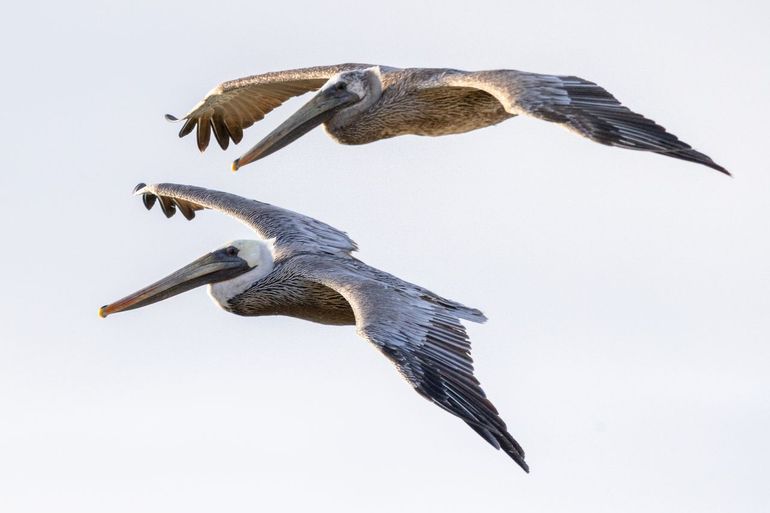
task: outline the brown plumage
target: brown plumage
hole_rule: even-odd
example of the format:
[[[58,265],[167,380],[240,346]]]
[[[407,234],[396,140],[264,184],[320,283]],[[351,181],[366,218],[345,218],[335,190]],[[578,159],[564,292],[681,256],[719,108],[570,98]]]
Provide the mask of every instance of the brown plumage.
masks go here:
[[[253,316],[282,315],[328,325],[355,325],[355,317],[351,307],[347,300],[333,289],[306,278],[296,268],[296,260],[290,259],[278,263],[271,273],[257,282],[250,288],[229,300],[227,305],[222,305],[225,310],[238,315]]]

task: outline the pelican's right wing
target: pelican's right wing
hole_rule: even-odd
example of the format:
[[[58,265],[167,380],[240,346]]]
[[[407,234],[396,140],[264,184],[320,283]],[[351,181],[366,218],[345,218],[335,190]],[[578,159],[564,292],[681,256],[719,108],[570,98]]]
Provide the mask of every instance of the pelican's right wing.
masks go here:
[[[208,146],[212,129],[217,141],[222,149],[227,149],[230,139],[236,144],[241,141],[244,129],[249,127],[288,99],[318,89],[335,74],[345,71],[370,67],[370,65],[349,63],[329,66],[321,66],[274,72],[246,77],[221,83],[213,89],[189,112],[183,117],[185,121],[179,133],[179,138],[188,135],[197,125],[197,144],[200,151],[204,151]],[[166,118],[172,121],[179,120],[174,116],[167,113]]]
[[[610,93],[599,85],[576,76],[559,76],[508,70],[469,72],[449,70],[424,85],[427,89],[435,87],[469,87],[485,91],[495,97],[509,114],[525,115],[560,124],[584,137],[602,144],[636,150],[649,151],[671,157],[704,165],[729,175],[728,171],[706,155],[697,151],[653,121],[625,107]]]
[[[486,319],[480,311],[443,298],[427,290],[370,267],[355,259],[349,258],[343,260],[308,256],[302,271],[304,275],[336,291],[346,299],[353,310],[359,335],[371,342],[394,363],[401,374],[419,394],[465,422],[495,448],[501,449],[528,473],[529,469],[524,459],[524,451],[508,431],[496,408],[486,396],[474,374],[470,340],[460,319],[483,323]]]
[[[357,249],[355,242],[350,239],[347,234],[327,224],[310,217],[268,204],[227,193],[193,186],[166,183],[150,185],[140,184],[134,189],[134,193],[142,196],[145,207],[149,210],[158,201],[166,217],[172,217],[178,208],[189,221],[195,217],[195,212],[204,209],[211,209],[221,212],[237,219],[256,231],[258,235],[265,239],[275,239],[274,246],[276,259],[303,252],[338,254],[348,254]]]

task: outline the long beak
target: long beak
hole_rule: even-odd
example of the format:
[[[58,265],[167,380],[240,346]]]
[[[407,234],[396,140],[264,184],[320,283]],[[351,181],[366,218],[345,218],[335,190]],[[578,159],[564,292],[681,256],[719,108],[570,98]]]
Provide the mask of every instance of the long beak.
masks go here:
[[[274,130],[239,158],[233,162],[232,168],[233,172],[245,165],[265,157],[293,142],[314,128],[332,117],[339,109],[352,104],[360,100],[359,96],[346,90],[340,90],[333,87],[320,92],[301,108]]]
[[[202,285],[232,278],[248,270],[248,264],[243,260],[237,257],[226,257],[220,251],[207,254],[155,283],[144,288],[113,303],[102,306],[99,310],[99,316],[104,318],[111,314],[127,310],[143,307],[187,291]]]

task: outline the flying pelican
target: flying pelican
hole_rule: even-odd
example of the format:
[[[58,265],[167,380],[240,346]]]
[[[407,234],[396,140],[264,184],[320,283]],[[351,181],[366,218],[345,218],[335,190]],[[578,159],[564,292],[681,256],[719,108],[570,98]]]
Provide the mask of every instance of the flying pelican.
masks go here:
[[[729,175],[728,171],[654,122],[628,109],[603,88],[579,77],[537,74],[512,70],[500,70],[472,72],[443,68],[417,68],[403,69],[363,64],[341,64],[266,73],[225,82],[214,88],[187,115],[178,136],[185,137],[197,127],[197,145],[201,152],[207,148],[212,130],[221,149],[227,149],[230,140],[237,144],[242,140],[243,131],[288,99],[320,88],[320,92],[276,129],[233,162],[233,170],[262,158],[284,147],[322,123],[331,137],[341,144],[362,144],[406,134],[436,136],[461,133],[495,124],[518,115],[527,115],[560,124],[584,137],[606,145],[652,152],[704,165]],[[174,115],[166,114],[167,120],[178,121]]]
[[[330,325],[356,325],[359,335],[370,342],[394,363],[401,374],[421,395],[464,421],[495,448],[501,449],[528,473],[523,450],[508,432],[505,424],[473,375],[470,341],[460,319],[482,323],[487,319],[479,310],[466,307],[365,264],[351,255],[358,247],[345,233],[312,218],[277,207],[231,194],[187,185],[165,184],[150,185],[140,184],[134,189],[149,210],[157,201],[166,216],[171,217],[177,209],[189,220],[200,209],[213,209],[238,219],[256,232],[263,240],[237,240],[207,254],[157,282],[100,309],[100,317],[152,304],[205,284],[214,302],[228,312],[245,316],[284,315]]]

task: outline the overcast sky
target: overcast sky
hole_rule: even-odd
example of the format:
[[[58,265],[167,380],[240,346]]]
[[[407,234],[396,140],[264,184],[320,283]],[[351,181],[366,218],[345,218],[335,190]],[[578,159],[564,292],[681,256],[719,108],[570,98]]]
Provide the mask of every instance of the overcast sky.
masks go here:
[[[3,16],[2,206],[4,291],[0,337],[0,510],[11,513],[107,513],[246,511],[749,512],[769,511],[770,402],[770,166],[767,156],[770,78],[767,2],[401,2],[77,2],[16,2]],[[528,456],[529,476],[459,421],[416,395],[388,362],[349,327],[328,327],[288,318],[240,318],[219,310],[201,289],[146,308],[99,320],[97,308],[145,285],[229,240],[253,235],[228,218],[204,212],[191,222],[146,211],[131,190],[139,181],[188,183],[245,195],[310,215],[348,232],[360,245],[361,260],[485,312],[489,323],[469,326],[478,378]],[[708,168],[659,156],[603,147],[546,122],[518,118],[484,130],[443,138],[402,137],[354,148],[334,144],[319,128],[275,155],[232,174],[229,163],[308,99],[292,100],[246,132],[241,146],[199,154],[191,138],[179,140],[163,113],[182,114],[222,80],[273,70],[350,61],[467,69],[507,68],[579,76],[600,83],[631,108],[655,120],[735,173],[733,180]]]

